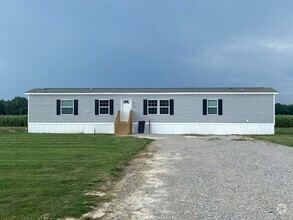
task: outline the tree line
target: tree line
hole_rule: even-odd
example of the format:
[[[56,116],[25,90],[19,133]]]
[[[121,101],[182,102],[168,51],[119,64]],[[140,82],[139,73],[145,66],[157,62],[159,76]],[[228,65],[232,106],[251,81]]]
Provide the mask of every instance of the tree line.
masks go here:
[[[14,98],[6,101],[2,99],[1,101],[0,99],[0,115],[27,115],[28,111],[28,102],[26,98],[24,97],[16,97]]]
[[[275,114],[278,115],[293,115],[293,104],[289,104],[289,105],[277,103],[275,106]]]

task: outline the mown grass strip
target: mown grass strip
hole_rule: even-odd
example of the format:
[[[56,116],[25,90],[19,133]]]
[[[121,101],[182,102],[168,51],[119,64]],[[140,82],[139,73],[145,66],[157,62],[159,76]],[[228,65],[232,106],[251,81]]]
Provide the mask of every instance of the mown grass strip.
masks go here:
[[[111,135],[60,134],[28,134],[24,131],[0,130],[0,219],[56,219],[68,216],[78,217],[82,214],[90,210],[90,206],[94,204],[96,197],[85,195],[86,191],[97,190],[106,178],[117,173],[122,164],[126,164],[130,157],[150,143],[149,139],[139,139],[131,137],[119,137]]]
[[[261,140],[269,141],[273,143],[284,145],[288,146],[293,147],[293,128],[276,128],[275,131],[275,135],[253,135],[252,137],[256,139]]]

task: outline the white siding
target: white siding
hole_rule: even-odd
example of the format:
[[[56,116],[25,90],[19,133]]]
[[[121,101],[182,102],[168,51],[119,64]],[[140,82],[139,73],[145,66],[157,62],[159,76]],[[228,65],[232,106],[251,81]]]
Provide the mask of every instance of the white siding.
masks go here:
[[[151,123],[150,132],[149,131],[149,125],[147,122],[145,125],[145,133],[158,134],[213,134],[218,135],[241,134],[274,134],[274,123]],[[28,131],[32,133],[103,133],[114,134],[114,123],[29,123],[28,127]],[[133,133],[138,133],[138,123],[133,123]]]
[[[146,123],[145,128],[145,133],[158,134],[208,134],[221,135],[240,134],[244,135],[253,134],[274,134],[274,123],[151,123],[150,132],[149,131],[149,125],[150,124]],[[138,133],[138,125],[136,122],[133,126],[133,133]]]
[[[114,123],[29,123],[28,126],[28,132],[33,133],[104,133],[113,134],[114,132]]]

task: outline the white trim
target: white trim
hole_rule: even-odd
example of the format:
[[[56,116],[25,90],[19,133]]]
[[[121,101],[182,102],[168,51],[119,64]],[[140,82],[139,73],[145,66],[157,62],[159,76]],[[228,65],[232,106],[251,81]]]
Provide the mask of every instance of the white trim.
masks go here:
[[[28,132],[31,133],[87,133],[91,134],[96,133],[102,133],[113,134],[114,132],[114,124],[113,122],[111,123],[28,123]]]
[[[179,95],[192,94],[207,95],[211,94],[216,95],[235,94],[254,95],[258,94],[263,95],[274,95],[279,93],[277,92],[168,92],[146,93],[148,92],[142,93],[122,93],[116,92],[118,93],[25,93],[25,95],[118,95],[116,94],[123,95]]]
[[[151,99],[147,99],[147,115],[170,115],[170,99]],[[157,107],[157,114],[150,114],[149,112],[149,108],[154,108]],[[160,112],[160,108],[168,108],[168,114],[161,114]],[[149,100],[152,101],[157,101],[157,106],[149,106],[148,103]],[[160,101],[168,101],[169,105],[167,106],[160,106]]]
[[[150,126],[152,134],[194,134],[217,135],[231,135],[235,134],[240,135],[247,135],[256,134],[260,135],[269,134],[274,134],[274,123],[152,123],[152,121]],[[133,133],[137,133],[138,129],[138,124],[135,122],[132,127],[133,127]],[[148,129],[150,124],[146,121],[145,133],[149,133]]]
[[[106,124],[104,125],[109,124],[114,124],[111,122],[97,122],[99,123],[93,122],[86,122],[82,123],[76,122],[42,122],[44,123],[40,122],[33,122],[29,124],[38,124],[36,125],[41,124],[47,124],[45,125],[49,124],[47,125],[60,124],[87,124],[91,125],[100,124]]]
[[[99,115],[110,115],[110,99],[99,99]],[[101,105],[100,101],[108,101],[108,114],[101,114]],[[104,106],[102,106],[102,108],[107,108]]]
[[[158,114],[161,115],[170,115],[170,99],[159,99],[158,102],[158,110],[159,110]],[[161,114],[160,112],[161,108],[168,108],[168,114]],[[168,106],[162,106],[160,105],[160,101],[168,101]]]
[[[205,124],[210,124],[221,125],[225,124],[226,125],[241,124],[245,125],[248,124],[252,125],[261,124],[274,124],[272,123],[222,123],[204,122],[193,123],[177,122],[151,122],[151,124],[170,124],[168,125],[175,124],[185,125],[194,124],[200,124],[198,125]],[[109,124],[113,122],[97,122],[99,123],[93,122],[86,122],[82,123],[76,122],[33,122],[30,124]],[[133,124],[138,124],[138,122],[133,122]],[[148,121],[146,121],[146,124],[148,124]]]
[[[156,134],[210,134],[214,135],[247,134],[274,134],[274,123],[157,123],[159,122],[151,123],[151,133]],[[31,133],[105,133],[114,134],[114,122],[105,122],[103,123],[28,123],[28,131]],[[138,123],[134,121],[133,126],[133,133],[137,133],[138,129]],[[145,133],[148,133],[149,125],[147,120],[145,129]]]
[[[74,109],[75,111],[74,106],[74,99],[60,99],[60,115],[74,115]],[[63,114],[62,112],[62,108],[69,108],[67,109],[71,108],[71,107],[62,107],[62,101],[72,101],[73,105],[72,105],[72,114]]]
[[[274,126],[275,124],[275,95],[273,95],[273,116]]]
[[[123,101],[130,101],[131,109],[132,111],[133,104],[133,100],[128,98],[123,98],[121,99],[120,100],[120,111],[122,112]]]
[[[30,99],[28,94],[28,111],[27,115],[28,119],[27,117],[27,123],[29,123],[30,122],[29,118],[30,120]]]
[[[130,111],[132,111],[133,107],[133,100],[128,98],[124,98],[120,99],[120,115],[121,113],[120,118],[122,121],[127,121],[128,119],[127,117],[127,120],[122,120],[121,117],[122,119],[123,109],[123,101],[129,101],[130,105]]]
[[[237,124],[240,125],[240,124],[244,125],[251,124],[249,125],[265,124],[274,124],[272,123],[221,123],[205,122],[190,123],[182,122],[151,122],[151,124],[170,124],[168,125],[175,124],[186,125],[193,124],[200,125],[204,124],[219,125],[233,125]],[[132,122],[135,123],[139,123],[137,122]],[[147,125],[147,120],[146,123]]]
[[[218,99],[207,99],[207,115],[218,115],[218,102],[219,102]],[[217,110],[217,112],[214,114],[209,114],[209,101],[216,101],[217,105],[215,106],[210,106],[210,108],[216,108]]]
[[[158,115],[158,99],[147,99],[147,115]],[[149,112],[149,108],[156,108],[157,112],[156,114],[150,114]],[[149,101],[157,101],[157,105],[155,106],[149,106]]]

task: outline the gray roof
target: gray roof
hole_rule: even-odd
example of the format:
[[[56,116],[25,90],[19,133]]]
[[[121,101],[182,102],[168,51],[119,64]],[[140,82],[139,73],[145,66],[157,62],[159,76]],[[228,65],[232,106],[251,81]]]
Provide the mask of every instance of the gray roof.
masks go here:
[[[237,92],[242,93],[240,92],[265,93],[276,93],[277,91],[271,88],[261,87],[237,87],[232,88],[37,88],[27,91],[26,94],[45,93],[43,94],[66,93],[80,93],[78,94],[87,93],[206,93],[210,93]]]

